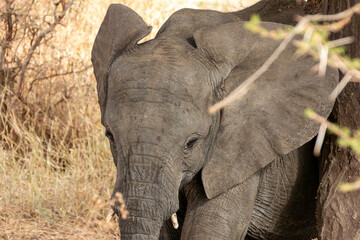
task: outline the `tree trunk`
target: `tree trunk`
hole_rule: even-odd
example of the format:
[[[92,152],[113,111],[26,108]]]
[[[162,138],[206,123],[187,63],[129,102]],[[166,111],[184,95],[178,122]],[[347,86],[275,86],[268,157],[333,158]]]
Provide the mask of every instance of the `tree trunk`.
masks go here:
[[[336,137],[330,135],[325,142],[322,154],[320,168],[321,184],[318,191],[317,204],[317,211],[318,231],[319,239],[327,240],[330,239],[343,239],[356,240],[360,239],[360,208],[359,204],[360,194],[360,190],[347,193],[343,193],[337,190],[339,182],[351,182],[356,180],[360,175],[360,164],[355,155],[351,150],[339,147],[336,143]],[[360,129],[360,83],[350,83],[342,92],[337,99],[332,113],[329,118],[332,122],[351,128],[352,130]],[[346,26],[343,30],[332,35],[332,39],[350,36],[355,36],[355,42],[347,47],[349,57],[360,57],[360,15],[355,15],[352,19],[351,24]],[[360,0],[324,0],[323,9],[323,14],[333,14],[344,10],[360,2]]]

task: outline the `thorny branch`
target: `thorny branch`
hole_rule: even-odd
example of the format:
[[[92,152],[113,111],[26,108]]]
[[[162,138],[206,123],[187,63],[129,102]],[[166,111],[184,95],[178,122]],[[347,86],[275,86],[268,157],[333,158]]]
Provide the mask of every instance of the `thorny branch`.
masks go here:
[[[46,29],[40,33],[30,48],[30,49],[25,60],[22,65],[21,70],[19,84],[16,93],[16,95],[21,96],[22,86],[25,78],[25,74],[27,69],[27,67],[36,49],[40,44],[46,35],[53,31],[58,24],[59,24],[61,20],[65,15],[65,14],[70,7],[73,3],[74,0],[71,0],[66,6],[65,4],[63,0],[55,4],[54,11],[54,22]],[[62,5],[63,10],[58,16],[56,13],[56,9],[60,2]]]
[[[306,110],[306,114],[309,118],[318,122],[322,125],[326,126],[329,130],[338,136],[346,140],[350,140],[350,139],[349,135],[345,133],[335,124],[328,121],[328,120],[314,112],[310,110]]]
[[[85,66],[84,68],[77,71],[71,71],[59,73],[52,74],[47,76],[34,79],[32,81],[30,84],[29,91],[28,89],[29,93],[31,91],[33,87],[36,82],[45,80],[50,79],[55,77],[64,76],[72,74],[76,74],[79,73],[84,72],[93,66],[91,65],[87,65],[89,66]]]
[[[293,39],[297,34],[305,30],[311,22],[318,21],[335,21],[340,20],[340,21],[326,26],[327,30],[337,31],[341,29],[344,25],[348,24],[351,18],[355,13],[360,14],[360,4],[357,4],[349,9],[334,15],[310,15],[303,17],[301,17],[298,23],[288,35],[284,39],[278,47],[274,52],[257,71],[248,78],[238,87],[232,91],[229,95],[219,102],[210,107],[208,111],[212,114],[230,104],[245,95],[248,90],[249,86],[254,82],[271,66],[286,47]],[[360,72],[356,70],[351,71],[347,68],[342,59],[338,58],[336,64],[341,64],[339,65],[344,66],[339,69],[345,74],[350,73],[347,78],[351,77],[348,81],[354,77],[360,79]],[[327,53],[326,49],[322,49],[322,55],[320,52],[320,64],[319,73],[324,72],[324,69],[327,57]],[[345,39],[334,41],[333,44],[337,46],[349,43],[349,39],[345,37]],[[332,98],[337,97],[341,89],[341,86],[336,88],[331,96]],[[306,39],[306,33],[304,37]],[[360,80],[353,80],[358,81]]]

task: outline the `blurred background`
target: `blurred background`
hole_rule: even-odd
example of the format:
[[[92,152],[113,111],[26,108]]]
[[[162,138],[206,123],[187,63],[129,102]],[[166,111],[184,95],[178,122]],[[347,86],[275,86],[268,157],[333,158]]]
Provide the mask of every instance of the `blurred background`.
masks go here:
[[[40,0],[0,0],[0,189],[0,239],[118,239],[118,229],[115,218],[108,223],[104,220],[109,209],[108,201],[112,191],[116,172],[107,141],[104,136],[104,130],[100,122],[100,113],[97,101],[96,84],[90,59],[92,44],[110,3],[121,3],[135,10],[153,29],[151,34],[147,39],[153,38],[160,27],[173,12],[182,8],[197,8],[224,11],[236,11],[255,4],[258,0],[138,0],[109,1],[99,0],[62,0],[58,1]]]

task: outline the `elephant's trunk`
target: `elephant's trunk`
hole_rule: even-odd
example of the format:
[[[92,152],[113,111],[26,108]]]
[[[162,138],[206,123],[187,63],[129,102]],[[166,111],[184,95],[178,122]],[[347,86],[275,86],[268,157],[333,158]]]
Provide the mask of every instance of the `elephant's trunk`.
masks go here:
[[[172,171],[165,170],[168,168],[160,158],[155,158],[147,156],[132,154],[129,159],[128,173],[126,173],[125,181],[121,182],[122,187],[117,191],[122,190],[126,207],[129,212],[127,219],[119,221],[120,229],[121,239],[159,239],[160,230],[166,218],[169,218],[171,214],[177,210],[177,189],[171,180]]]
[[[159,239],[160,229],[162,225],[162,220],[160,217],[159,210],[156,205],[156,201],[152,199],[132,198],[126,198],[125,200],[127,203],[127,208],[129,212],[127,219],[121,219],[119,222],[120,229],[121,239]]]

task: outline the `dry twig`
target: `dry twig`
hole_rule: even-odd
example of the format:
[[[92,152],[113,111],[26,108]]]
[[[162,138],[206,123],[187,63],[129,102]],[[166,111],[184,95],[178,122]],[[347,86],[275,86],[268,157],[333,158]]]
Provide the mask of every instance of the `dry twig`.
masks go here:
[[[64,7],[62,12],[58,15],[57,16],[56,11],[58,4],[55,4],[54,11],[54,22],[46,29],[40,33],[31,46],[29,51],[22,65],[20,74],[20,78],[17,90],[16,91],[16,96],[20,96],[22,91],[22,87],[24,80],[26,71],[32,57],[36,49],[40,44],[43,39],[44,39],[46,35],[53,31],[58,24],[59,24],[61,20],[65,15],[65,14],[70,7],[73,3],[74,0],[72,0]]]

